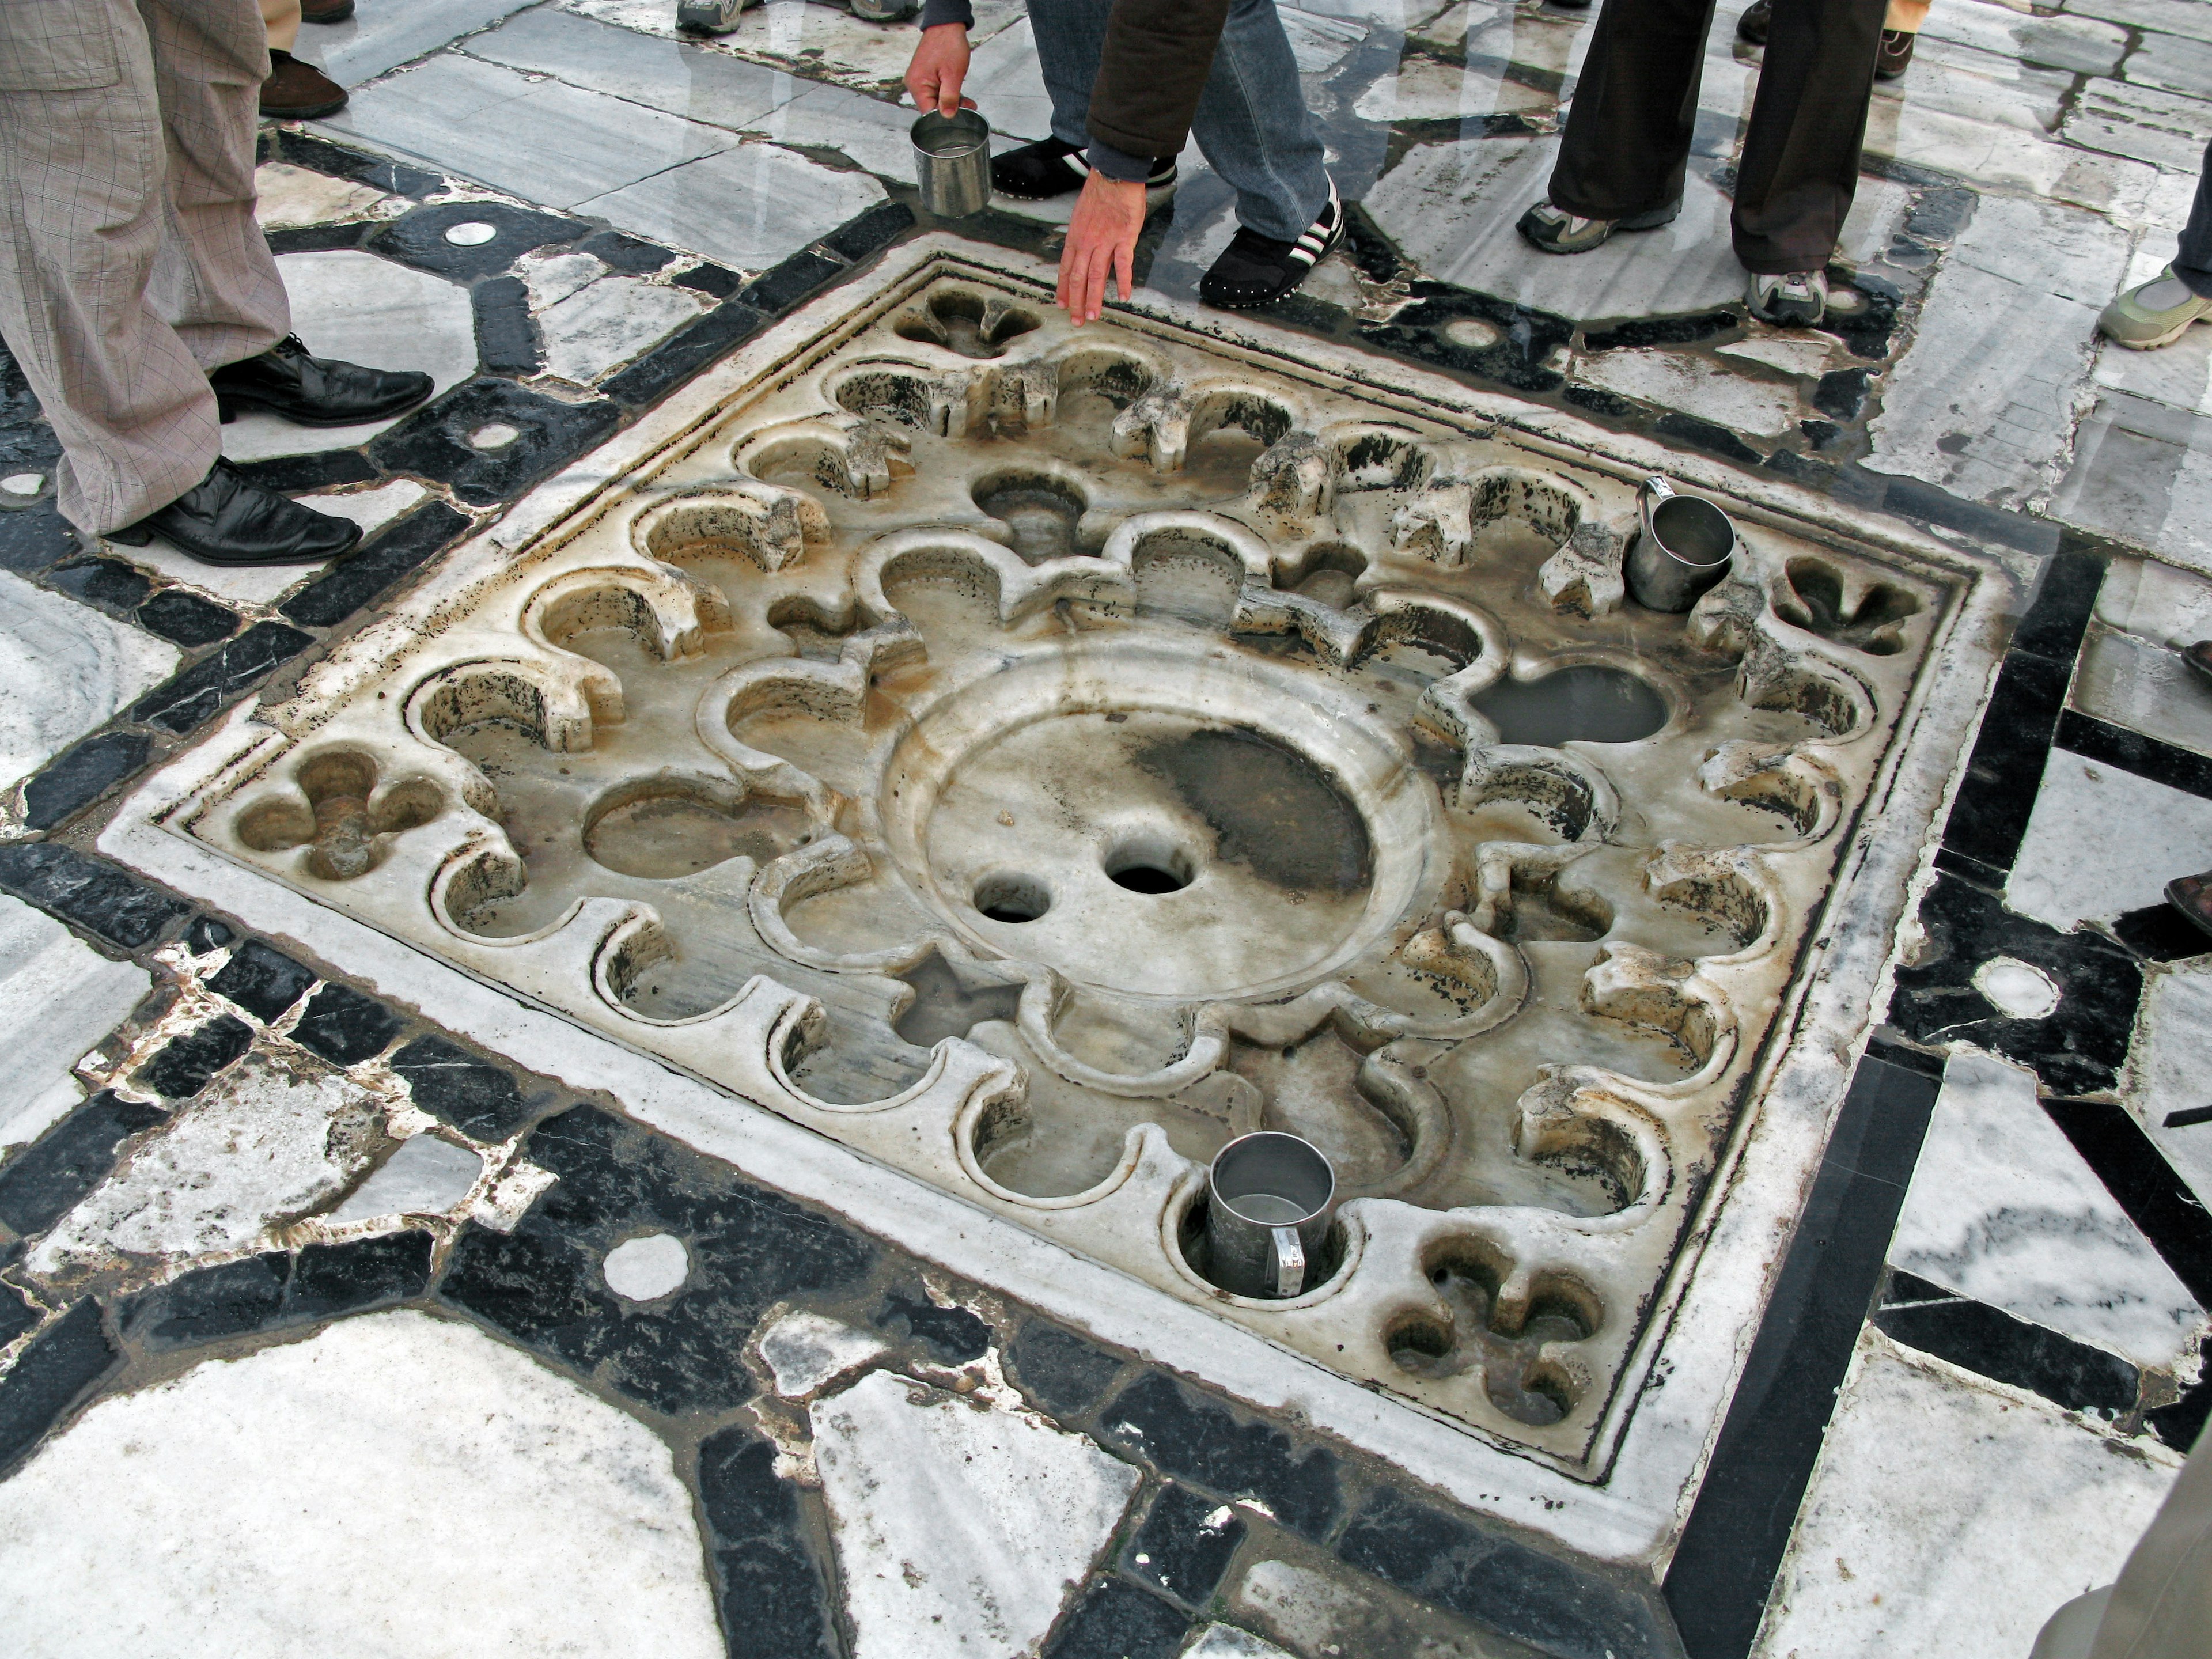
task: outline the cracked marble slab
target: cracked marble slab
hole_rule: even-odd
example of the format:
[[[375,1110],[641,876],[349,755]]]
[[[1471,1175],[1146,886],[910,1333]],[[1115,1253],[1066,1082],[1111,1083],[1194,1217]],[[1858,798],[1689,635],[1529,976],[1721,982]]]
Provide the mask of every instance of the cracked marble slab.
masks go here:
[[[2162,903],[2166,882],[2204,867],[2212,848],[2212,801],[2057,748],[2050,752],[2036,802],[2006,888],[2007,902],[2016,911],[2067,932],[2087,921],[2109,921],[2131,911]],[[2109,834],[2115,821],[2129,824],[2124,838]],[[2083,856],[2089,846],[2099,849],[2095,857]]]
[[[812,1407],[815,1455],[831,1516],[857,1659],[972,1659],[978,1654],[1027,1651],[1041,1640],[1115,1529],[1139,1476],[1082,1437],[1054,1429],[1037,1417],[879,1371]]]
[[[803,1399],[888,1352],[887,1345],[873,1334],[821,1316],[802,1310],[786,1314],[767,1327],[758,1338],[761,1358],[769,1369],[776,1393],[787,1399]]]
[[[256,1052],[226,1071],[137,1146],[112,1175],[60,1220],[25,1256],[25,1270],[40,1278],[70,1283],[98,1273],[140,1278],[201,1258],[264,1246],[282,1223],[318,1211],[347,1188],[371,1162],[383,1143],[382,1113],[377,1100],[345,1075],[303,1060],[290,1062]]]
[[[2043,1402],[1978,1383],[1964,1371],[1907,1353],[1870,1328],[1862,1336],[1753,1653],[1753,1659],[1891,1659],[1905,1654],[2027,1655],[2044,1622],[2063,1601],[2112,1580],[2166,1493],[2180,1460],[2160,1446],[2119,1441],[2087,1431]]]
[[[173,672],[181,658],[175,647],[6,572],[0,572],[0,792],[36,771],[66,746],[94,729]]]
[[[94,1652],[160,1659],[289,1659],[306,1651],[383,1656],[479,1653],[589,1654],[596,1659],[724,1659],[692,1502],[664,1444],[646,1425],[465,1324],[398,1310],[341,1322],[306,1340],[200,1365],[173,1381],[100,1401],[10,1479],[0,1512],[0,1625],[13,1659],[79,1659]]]
[[[2194,1370],[2192,1355],[2207,1327],[2207,1315],[2039,1105],[2033,1073],[1972,1050],[1951,1057],[1888,1256],[1893,1266],[1986,1304],[2118,1354],[2141,1367]]]
[[[10,1035],[0,1049],[0,1150],[32,1140],[85,1097],[84,1087],[72,1074],[73,1065],[128,1015],[152,988],[151,975],[133,962],[109,960],[84,945],[59,923],[11,896],[0,896],[0,1028]]]
[[[277,258],[291,307],[293,330],[314,354],[391,370],[414,370],[431,375],[434,398],[472,374],[477,364],[474,321],[467,290],[439,276],[355,250],[288,253]],[[234,460],[246,461],[354,447],[398,423],[406,413],[382,421],[337,428],[301,427],[264,412],[245,412],[221,428],[223,453]]]

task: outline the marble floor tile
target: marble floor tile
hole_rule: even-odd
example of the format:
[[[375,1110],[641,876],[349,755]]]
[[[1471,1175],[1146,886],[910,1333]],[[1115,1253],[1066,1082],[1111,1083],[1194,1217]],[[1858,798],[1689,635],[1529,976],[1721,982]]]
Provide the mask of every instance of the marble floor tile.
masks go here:
[[[1818,332],[1790,331],[1753,337],[1717,349],[1717,356],[1754,363],[1802,379],[1815,379],[1832,368],[1842,366],[1842,343],[1834,337]]]
[[[256,169],[257,219],[264,229],[278,229],[356,220],[374,216],[379,208],[396,200],[386,192],[356,183],[278,161],[261,165]]]
[[[701,296],[691,290],[623,276],[608,276],[592,283],[548,307],[538,318],[549,373],[574,384],[588,386],[620,365],[629,362],[702,313]]]
[[[1885,389],[1881,410],[1870,425],[1875,450],[1865,465],[1875,471],[1917,477],[1970,498],[2020,506],[2052,489],[2068,457],[2076,396],[2092,365],[2096,316],[2126,262],[2130,234],[2103,218],[2057,204],[1984,197],[1932,282],[1914,341]]]
[[[1949,41],[1931,39],[1917,48],[1910,74],[1894,82],[1875,83],[1875,102],[1893,101],[1906,108],[1946,113],[2045,135],[2058,129],[2064,100],[2074,91],[2076,77],[2070,70],[2036,69],[2012,58]]]
[[[878,1372],[812,1407],[815,1456],[832,1520],[856,1659],[965,1659],[985,1652],[1028,1651],[1042,1638],[1116,1527],[1138,1483],[1138,1474],[1080,1436],[1064,1432],[1032,1416]]]
[[[864,1366],[887,1352],[887,1344],[872,1334],[802,1310],[786,1314],[768,1326],[759,1336],[759,1353],[769,1370],[776,1393],[786,1399],[804,1399]]]
[[[2093,529],[2157,551],[2162,558],[2212,571],[2212,527],[2197,522],[2176,504],[2188,501],[2197,420],[2166,404],[2109,391],[2100,395],[2076,428],[2071,465],[2046,510],[2061,522]]]
[[[809,0],[768,0],[744,12],[734,32],[714,37],[711,49],[787,69],[804,67],[808,75],[876,90],[896,88],[915,46],[913,24],[877,24],[860,19],[842,4],[809,3]],[[557,0],[566,10],[645,33],[676,39],[675,7],[665,0]],[[976,21],[970,30],[971,45],[980,46],[1024,15],[1020,0],[982,0],[973,7]]]
[[[2128,49],[2129,33],[2111,22],[2069,13],[2047,16],[2035,15],[1988,0],[1950,0],[1939,13],[1932,9],[1921,31],[1921,51],[1934,40],[1951,41],[2034,64],[2094,75],[2110,74]]]
[[[1334,70],[1367,35],[1368,28],[1355,20],[1328,17],[1284,8],[1279,14],[1301,75],[1322,76]]]
[[[908,184],[915,182],[915,162],[909,134],[915,117],[912,109],[834,85],[797,82],[802,92],[757,120],[756,129],[778,143],[795,148],[836,151],[870,172]],[[1012,148],[1021,140],[1007,137],[999,148]]]
[[[447,1215],[467,1200],[482,1172],[484,1162],[477,1153],[429,1133],[419,1133],[405,1140],[327,1218],[335,1224],[405,1215]]]
[[[552,7],[538,7],[465,42],[468,55],[531,73],[550,75],[572,86],[640,104],[708,125],[730,129],[746,128],[807,85],[788,74],[720,52],[642,33]]]
[[[579,212],[606,219],[622,229],[752,271],[773,265],[885,198],[882,187],[866,174],[836,171],[770,143],[750,143],[653,175],[624,189],[579,204]]]
[[[283,254],[277,261],[291,304],[294,330],[316,355],[394,370],[416,370],[431,375],[435,396],[473,374],[477,359],[473,316],[467,291],[444,278],[355,250]],[[259,411],[243,414],[221,428],[223,453],[244,461],[357,446],[404,417],[335,428],[298,426]]]
[[[1951,1056],[1887,1258],[1892,1266],[2017,1317],[2121,1356],[2140,1367],[2174,1369],[2208,1327],[2208,1316],[2039,1104],[2033,1073],[1971,1049]]]
[[[1865,153],[1960,177],[1968,182],[2051,199],[2098,211],[2130,215],[2140,210],[2153,185],[2156,169],[2141,161],[2079,149],[2014,127],[1878,99],[1871,106],[1864,142]]]
[[[1543,114],[1558,107],[1557,95],[1504,77],[1502,65],[1485,61],[1466,67],[1425,56],[1413,56],[1370,84],[1355,101],[1354,113],[1359,119],[1385,125],[1395,121],[1473,120],[1494,113]]]
[[[82,943],[62,925],[13,897],[0,896],[0,1029],[9,1035],[0,1051],[0,1150],[29,1142],[84,1098],[86,1091],[71,1073],[76,1062],[127,1016],[152,988],[151,975],[134,963],[111,961]]]
[[[1862,1337],[1753,1651],[1756,1659],[1887,1659],[1966,1654],[2023,1659],[2051,1612],[2075,1595],[2112,1580],[2169,1487],[2179,1459],[2152,1443],[2114,1442],[2037,1402],[1974,1385],[1959,1370],[1909,1354],[1869,1328]]]
[[[2212,688],[2186,665],[2179,653],[2124,632],[2093,628],[2081,654],[2070,697],[2072,705],[2097,718],[2212,757]],[[2212,845],[2204,849],[2203,863],[2212,866]],[[2197,637],[2212,637],[2211,629]]]
[[[1364,205],[1377,224],[1426,276],[1581,320],[1694,311],[1741,298],[1745,277],[1729,245],[1727,198],[1692,167],[1680,216],[1668,228],[1621,236],[1590,253],[1568,258],[1542,253],[1519,235],[1514,224],[1526,207],[1544,198],[1557,152],[1556,138],[1430,145],[1416,149],[1370,191]]]
[[[2176,650],[2200,639],[2212,637],[2212,581],[2155,560],[2119,558],[2111,561],[2099,590],[2095,619],[2158,647]]]
[[[447,171],[543,204],[566,209],[735,143],[728,132],[551,80],[532,80],[512,70],[457,54],[446,54],[362,90],[327,125]]]
[[[2203,100],[2154,88],[2100,79],[2087,82],[2063,128],[2063,137],[2085,148],[2142,161],[2166,168],[2195,174],[2202,162],[2208,123],[2212,123],[2212,107]]]
[[[1373,1578],[1354,1586],[1291,1561],[1261,1559],[1247,1569],[1227,1600],[1231,1613],[1301,1654],[1354,1659],[1355,1656],[1401,1654],[1418,1659],[1491,1659],[1500,1653],[1495,1636],[1453,1632],[1425,1609],[1411,1620],[1405,1616],[1408,1603]]]
[[[2012,908],[2063,931],[2086,921],[2107,921],[2133,910],[2161,902],[2166,881],[2204,867],[2212,842],[2212,801],[2055,748],[2049,757],[2037,799],[2007,887],[2006,899]],[[2126,822],[2130,834],[2118,840],[2109,833],[2114,821]]]
[[[2193,329],[2168,346],[2148,351],[2130,350],[2106,340],[2100,342],[2093,377],[2096,385],[2160,403],[2191,415],[2212,416],[2212,329]]]
[[[2068,0],[2067,11],[2142,28],[2179,34],[2202,40],[2212,40],[2212,14],[2194,0]]]
[[[724,1655],[692,1504],[665,1446],[645,1425],[468,1325],[407,1310],[351,1318],[301,1341],[198,1366],[176,1380],[100,1402],[14,1475],[0,1512],[0,1621],[15,1659],[82,1659],[88,1654],[131,1654],[137,1659],[294,1659],[296,1655],[591,1654],[597,1659],[720,1659]]]
[[[1204,1626],[1192,1643],[1183,1650],[1180,1659],[1294,1659],[1286,1650],[1235,1626],[1215,1623]]]
[[[2201,98],[2212,97],[2212,41],[2171,34],[2151,33],[2144,34],[2136,50],[2129,57],[2123,71],[2127,81]]]
[[[963,95],[973,98],[994,131],[1028,140],[1040,139],[1050,136],[1052,109],[1038,63],[1030,21],[1025,17],[975,49]],[[908,123],[914,118],[911,110],[903,112]]]
[[[343,86],[354,88],[397,67],[435,51],[533,3],[530,0],[374,0],[343,23],[303,27],[295,50],[299,58],[317,64]]]
[[[2203,967],[2179,965],[2155,971],[2146,985],[2120,1097],[2162,1155],[2203,1205],[2212,1208],[2212,1077],[2208,1077],[2204,1057],[2212,1051],[2212,971]]]
[[[1696,354],[1658,350],[1624,349],[1589,355],[1577,361],[1572,378],[1620,394],[1683,411],[1740,432],[1772,437],[1793,431],[1802,413],[1796,392],[1790,387],[1745,376]]]
[[[1285,6],[1282,9],[1294,9],[1313,15],[1348,19],[1369,23],[1387,30],[1407,34],[1413,33],[1431,20],[1455,9],[1451,0],[1303,0],[1294,8]]]
[[[122,1273],[141,1278],[204,1257],[269,1247],[271,1227],[335,1200],[368,1169],[383,1146],[382,1115],[375,1098],[343,1073],[251,1054],[208,1084],[25,1255],[25,1271],[40,1279],[66,1283],[96,1272]]]
[[[175,647],[70,599],[37,587],[10,574],[0,573],[0,789],[4,791],[171,674],[180,659]]]

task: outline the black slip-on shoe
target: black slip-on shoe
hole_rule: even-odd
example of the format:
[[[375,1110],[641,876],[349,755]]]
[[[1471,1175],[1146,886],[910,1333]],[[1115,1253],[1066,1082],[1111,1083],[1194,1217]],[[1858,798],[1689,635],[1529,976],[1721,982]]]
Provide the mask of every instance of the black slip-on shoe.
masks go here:
[[[1081,188],[1091,171],[1084,149],[1052,137],[996,155],[992,162],[992,183],[994,192],[1024,201],[1048,199]],[[1174,195],[1178,179],[1175,158],[1155,161],[1146,183],[1146,211],[1155,210]]]
[[[1284,242],[1242,228],[1200,280],[1200,298],[1207,304],[1222,309],[1242,310],[1261,307],[1292,292],[1345,236],[1345,214],[1332,179],[1328,201],[1321,214],[1296,242]]]
[[[424,400],[434,387],[430,375],[416,371],[386,371],[311,356],[296,336],[289,336],[260,356],[215,369],[208,377],[217,396],[220,418],[227,423],[242,410],[259,407],[295,424],[330,427],[352,425],[386,418]]]
[[[318,564],[351,551],[362,538],[362,527],[347,520],[319,513],[251,482],[226,458],[218,458],[204,479],[173,502],[131,526],[108,532],[108,539],[132,546],[143,546],[156,535],[202,563],[227,566]]]
[[[1739,40],[1753,46],[1764,46],[1767,40],[1771,25],[1771,0],[1754,0],[1738,17],[1735,32]]]

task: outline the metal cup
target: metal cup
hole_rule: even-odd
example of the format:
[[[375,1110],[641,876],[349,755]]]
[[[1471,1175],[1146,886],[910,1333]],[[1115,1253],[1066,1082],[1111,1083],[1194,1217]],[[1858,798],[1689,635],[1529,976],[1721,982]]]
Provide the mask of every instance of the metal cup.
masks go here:
[[[1737,543],[1737,532],[1730,517],[1714,503],[1701,498],[1677,495],[1665,478],[1655,476],[1646,479],[1641,490],[1641,529],[1624,562],[1624,577],[1627,590],[1638,604],[1650,610],[1668,612],[1688,611],[1699,596],[1725,576]]]
[[[1219,1151],[1211,1167],[1206,1225],[1211,1277],[1215,1284],[1236,1294],[1262,1297],[1291,1297],[1304,1291],[1329,1229],[1335,1186],[1333,1168],[1319,1149],[1297,1135],[1261,1131],[1233,1140]]]
[[[978,212],[988,204],[991,191],[988,123],[975,111],[964,109],[950,117],[934,111],[924,114],[912,125],[910,137],[915,154],[920,198],[924,209],[936,217],[959,218]]]

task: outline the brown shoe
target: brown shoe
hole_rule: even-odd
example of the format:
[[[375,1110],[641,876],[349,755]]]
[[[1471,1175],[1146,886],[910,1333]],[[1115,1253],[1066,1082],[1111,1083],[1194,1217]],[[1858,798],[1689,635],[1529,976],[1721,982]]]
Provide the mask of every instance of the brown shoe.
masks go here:
[[[2212,638],[2197,641],[2185,648],[2182,653],[2184,663],[2208,684],[2212,684]]]
[[[2196,875],[2178,878],[2166,884],[2165,896],[2168,902],[2208,934],[2212,934],[2212,871]]]
[[[347,92],[313,65],[300,61],[287,51],[270,49],[271,73],[261,88],[259,106],[262,117],[282,119],[312,119],[329,116],[346,106]]]
[[[355,13],[356,0],[302,0],[301,18],[304,22],[318,24],[335,24],[349,19]]]
[[[1900,30],[1883,30],[1881,34],[1878,45],[1875,77],[1882,81],[1896,80],[1903,75],[1911,61],[1917,36],[1915,33]]]

